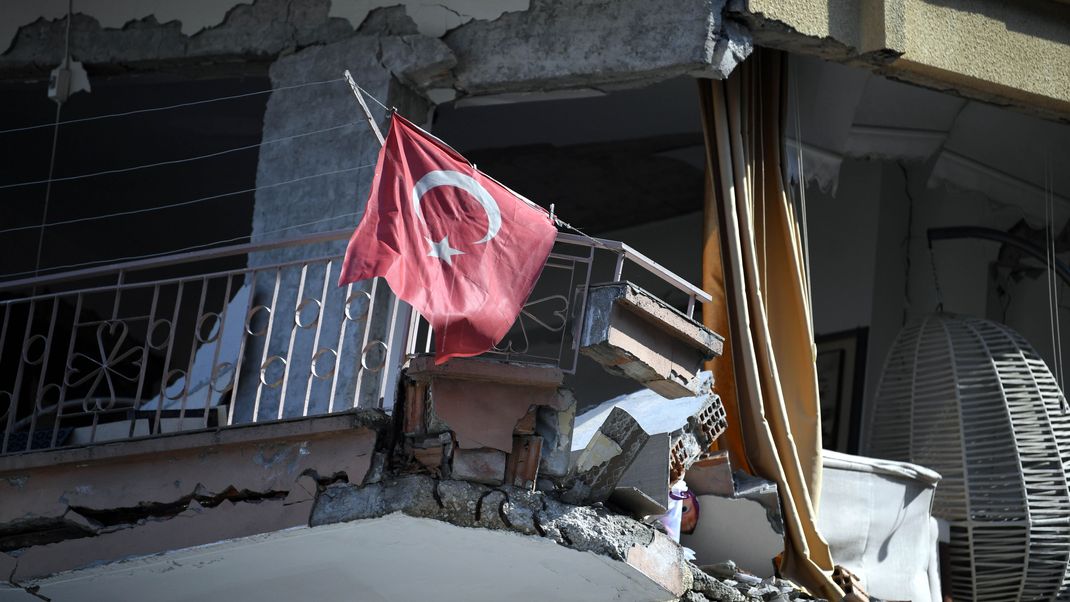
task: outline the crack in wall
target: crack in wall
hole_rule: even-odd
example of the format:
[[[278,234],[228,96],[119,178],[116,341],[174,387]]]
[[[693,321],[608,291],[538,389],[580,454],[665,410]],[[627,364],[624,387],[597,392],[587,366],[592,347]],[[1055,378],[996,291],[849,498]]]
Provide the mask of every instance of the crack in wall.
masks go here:
[[[225,502],[238,503],[256,503],[285,500],[290,492],[283,490],[254,491],[231,486],[216,494],[196,493],[203,488],[199,483],[194,492],[169,502],[145,502],[134,506],[103,509],[71,505],[61,517],[42,518],[10,525],[0,528],[0,551],[17,558],[19,551],[28,548],[95,536],[135,527],[150,521],[167,521],[190,511],[197,512],[217,507]],[[337,483],[348,483],[348,478],[343,471],[328,477],[311,476],[324,488]]]

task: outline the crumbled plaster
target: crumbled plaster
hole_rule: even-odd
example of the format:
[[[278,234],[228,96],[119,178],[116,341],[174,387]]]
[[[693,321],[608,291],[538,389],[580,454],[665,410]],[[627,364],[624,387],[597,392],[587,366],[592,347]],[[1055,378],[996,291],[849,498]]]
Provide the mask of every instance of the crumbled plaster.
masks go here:
[[[540,492],[533,492],[509,486],[494,487],[463,481],[439,481],[425,475],[413,475],[364,486],[341,484],[327,487],[317,500],[309,523],[313,526],[378,517],[398,512],[411,516],[436,519],[466,527],[502,528],[528,535],[538,535],[574,549],[602,554],[624,562],[632,546],[646,546],[654,542],[655,528],[623,516],[614,514],[599,506],[576,506],[562,503]]]
[[[427,80],[419,92],[435,103],[473,95],[526,94],[578,89],[601,91],[645,85],[678,76],[724,78],[752,49],[748,31],[721,18],[725,0],[672,0],[653,13],[642,0],[548,0],[483,3],[472,0],[452,0],[423,4],[408,3],[385,8],[380,0],[256,0],[250,3],[223,3],[231,9],[195,19],[144,9],[124,11],[131,3],[119,3],[100,18],[90,10],[76,12],[72,20],[71,55],[88,66],[90,77],[140,71],[192,72],[199,76],[259,73],[278,58],[310,46],[328,45],[355,37],[374,36],[389,38],[375,53],[384,66],[401,80]],[[6,78],[41,79],[62,59],[67,18],[31,18],[32,10],[22,8],[24,15],[4,22],[14,29],[0,36],[0,72]],[[426,48],[445,42],[450,76],[443,78],[437,64],[426,74],[409,68],[409,55],[427,55]],[[30,0],[17,0],[20,7]]]
[[[393,6],[401,3],[421,34],[433,37],[440,37],[448,31],[473,20],[482,20],[493,21],[507,12],[527,11],[531,0],[497,0],[493,2],[482,0],[439,0],[435,2],[403,2],[399,0],[332,0],[329,16],[344,18],[355,25],[363,22],[374,8]]]

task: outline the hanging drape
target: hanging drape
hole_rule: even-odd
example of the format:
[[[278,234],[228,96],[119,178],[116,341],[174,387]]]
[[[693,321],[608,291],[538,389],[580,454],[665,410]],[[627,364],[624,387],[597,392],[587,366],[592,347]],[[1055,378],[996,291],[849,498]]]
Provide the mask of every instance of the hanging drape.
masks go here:
[[[844,595],[831,580],[832,561],[827,544],[818,532],[816,512],[821,480],[821,435],[808,277],[803,254],[800,218],[784,189],[781,165],[781,136],[786,94],[786,57],[778,51],[758,49],[725,80],[699,81],[707,156],[707,181],[703,267],[703,289],[725,302],[705,307],[704,321],[711,329],[726,336],[726,353],[709,366],[731,423],[720,446],[728,451],[734,465],[778,484],[786,528],[786,550],[780,566],[781,573],[833,601]]]

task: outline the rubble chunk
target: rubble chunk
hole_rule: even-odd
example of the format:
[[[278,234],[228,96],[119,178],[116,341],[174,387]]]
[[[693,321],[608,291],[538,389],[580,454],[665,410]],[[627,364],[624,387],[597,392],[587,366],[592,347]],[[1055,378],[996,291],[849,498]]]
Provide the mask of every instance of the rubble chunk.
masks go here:
[[[574,443],[575,469],[567,491],[562,494],[562,499],[569,503],[583,505],[606,501],[625,472],[649,438],[648,434],[629,413],[619,408],[613,408],[607,417],[589,437],[585,446],[577,450]]]
[[[578,416],[574,434],[573,448],[578,449],[587,445],[600,425],[614,408],[628,412],[651,437],[616,485],[621,491],[616,502],[637,516],[655,509],[646,499],[668,509],[669,488],[683,477],[684,473],[697,461],[704,457],[716,439],[726,428],[724,408],[719,399],[712,391],[712,373],[701,371],[691,386],[700,392],[696,395],[669,400],[650,390],[643,390],[611,399]],[[632,490],[636,490],[643,495],[636,495]]]

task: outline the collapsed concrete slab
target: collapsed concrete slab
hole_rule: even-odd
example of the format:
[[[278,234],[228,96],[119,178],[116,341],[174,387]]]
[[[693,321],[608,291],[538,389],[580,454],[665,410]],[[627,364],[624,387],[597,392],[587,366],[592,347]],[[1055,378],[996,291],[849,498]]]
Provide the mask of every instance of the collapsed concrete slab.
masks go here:
[[[626,281],[593,287],[589,291],[586,312],[580,338],[580,352],[597,362],[610,373],[634,380],[670,399],[695,396],[702,393],[700,383],[693,381],[705,362],[723,353],[723,338],[639,287]]]
[[[649,439],[649,435],[629,413],[614,407],[587,439],[585,445],[577,450],[574,443],[572,472],[561,498],[570,503],[587,504],[606,501],[613,492],[621,478]]]
[[[224,591],[236,602],[299,598],[312,593],[324,599],[353,598],[373,600],[450,598],[481,601],[536,598],[555,601],[618,600],[649,602],[675,600],[756,602],[766,599],[750,585],[709,576],[684,559],[682,548],[651,527],[603,509],[565,505],[539,494],[508,487],[495,488],[469,483],[412,476],[363,486],[340,484],[328,486],[321,494],[309,526],[119,561],[24,582],[23,587],[0,591],[3,596],[35,594],[57,602],[110,602],[143,599],[147,591],[155,601],[176,602]],[[790,589],[782,599],[806,598],[798,589]]]

